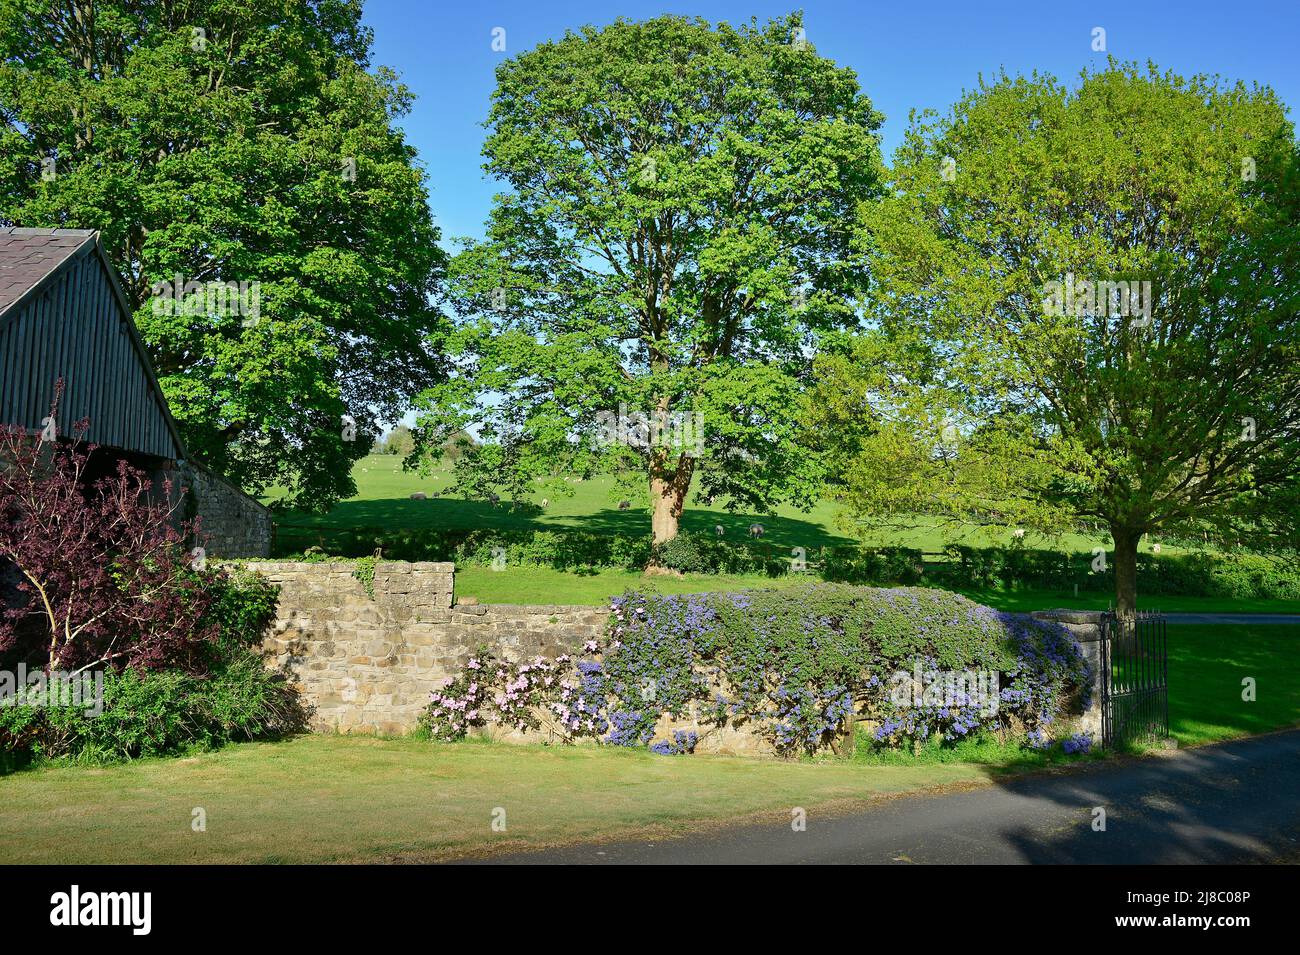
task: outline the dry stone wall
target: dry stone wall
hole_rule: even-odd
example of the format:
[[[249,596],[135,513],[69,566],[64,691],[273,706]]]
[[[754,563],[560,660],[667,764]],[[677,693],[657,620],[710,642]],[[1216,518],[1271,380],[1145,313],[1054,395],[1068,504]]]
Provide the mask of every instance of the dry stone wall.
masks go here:
[[[272,523],[268,509],[230,483],[191,461],[181,466],[183,478],[193,494],[208,552],[211,556],[226,558],[258,558],[270,554]]]
[[[382,561],[375,565],[371,586],[358,577],[356,561],[301,562],[258,561],[247,564],[280,587],[277,620],[263,647],[269,663],[287,670],[314,711],[313,728],[322,731],[398,734],[413,731],[433,689],[460,673],[471,656],[486,644],[499,658],[514,661],[579,652],[584,642],[603,634],[610,613],[597,607],[557,605],[454,605],[454,565],[450,563]],[[757,735],[732,728],[705,727],[691,717],[679,721],[664,717],[658,736],[669,737],[673,729],[691,730],[701,735],[700,751],[763,754],[771,750]],[[1101,614],[1073,611],[1044,611],[1034,615],[1061,623],[1078,638],[1095,681],[1099,673]],[[1099,686],[1094,685],[1091,703],[1078,719],[1079,728],[1098,739],[1101,727]],[[536,742],[547,735],[494,727],[491,736]]]
[[[486,644],[503,659],[514,660],[578,651],[584,642],[602,633],[609,613],[594,607],[489,605],[453,606],[454,568],[452,563],[382,561],[376,564],[371,588],[356,576],[356,561],[307,562],[261,561],[248,564],[280,588],[277,620],[263,647],[269,662],[290,672],[314,712],[313,726],[320,731],[402,733],[413,730],[433,688],[458,674],[474,651]]]

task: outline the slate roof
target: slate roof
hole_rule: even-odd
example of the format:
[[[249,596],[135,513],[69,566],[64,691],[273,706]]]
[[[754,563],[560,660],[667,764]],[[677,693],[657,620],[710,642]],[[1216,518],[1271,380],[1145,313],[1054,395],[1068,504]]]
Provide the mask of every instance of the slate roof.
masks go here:
[[[62,229],[0,228],[0,314],[12,306],[96,236],[93,230]]]

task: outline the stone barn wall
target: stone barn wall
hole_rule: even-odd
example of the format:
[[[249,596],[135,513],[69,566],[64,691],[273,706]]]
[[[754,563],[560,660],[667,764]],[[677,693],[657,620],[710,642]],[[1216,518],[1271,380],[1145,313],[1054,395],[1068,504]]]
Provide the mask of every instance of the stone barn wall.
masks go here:
[[[269,556],[272,526],[269,510],[238,488],[194,462],[185,462],[181,467],[182,478],[194,496],[203,534],[207,539],[207,550],[210,556],[228,558],[257,558]]]

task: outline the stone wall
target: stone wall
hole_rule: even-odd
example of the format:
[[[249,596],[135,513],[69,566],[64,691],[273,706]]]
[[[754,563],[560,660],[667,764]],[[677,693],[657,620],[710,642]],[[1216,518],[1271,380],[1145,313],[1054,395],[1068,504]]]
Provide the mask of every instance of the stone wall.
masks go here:
[[[458,676],[471,655],[486,644],[500,658],[515,661],[578,652],[584,642],[603,633],[610,614],[599,607],[556,605],[454,605],[454,565],[450,563],[381,561],[375,567],[371,589],[357,576],[358,561],[257,561],[248,565],[280,587],[277,620],[263,647],[270,663],[288,670],[314,711],[313,728],[323,731],[399,734],[414,730],[431,692],[447,678]],[[1079,641],[1094,681],[1090,704],[1076,720],[1078,729],[1100,739],[1100,613],[1058,610],[1037,612],[1033,616],[1062,623]],[[675,728],[699,733],[701,752],[764,754],[772,749],[763,739],[742,729],[703,726],[691,715],[677,721],[664,716],[657,735],[667,739]],[[546,737],[545,731],[520,732],[493,727],[491,736],[537,742]]]
[[[191,461],[180,466],[183,479],[194,496],[208,553],[215,557],[265,557],[269,555],[272,527],[269,511],[265,507],[236,487],[205,468]]]
[[[1046,610],[1031,613],[1034,618],[1060,623],[1076,638],[1088,666],[1091,688],[1088,704],[1077,718],[1079,731],[1090,734],[1094,742],[1099,745],[1102,737],[1101,680],[1101,656],[1102,620],[1105,615],[1101,612],[1066,610]]]
[[[486,643],[503,659],[518,660],[538,655],[553,656],[581,649],[582,643],[603,633],[608,612],[593,607],[488,605],[453,606],[453,567],[452,563],[381,561],[375,567],[372,595],[355,575],[356,561],[306,562],[258,562],[248,565],[281,588],[277,621],[264,646],[269,662],[286,668],[294,677],[309,704],[315,707],[314,727],[322,731],[404,733],[414,729],[433,689],[448,677],[457,676],[473,652]]]

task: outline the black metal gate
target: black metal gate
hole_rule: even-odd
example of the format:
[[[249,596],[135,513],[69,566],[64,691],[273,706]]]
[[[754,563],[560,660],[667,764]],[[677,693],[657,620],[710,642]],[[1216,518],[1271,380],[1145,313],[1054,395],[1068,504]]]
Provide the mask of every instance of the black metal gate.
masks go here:
[[[1104,745],[1112,747],[1138,741],[1167,738],[1169,734],[1168,701],[1167,628],[1165,617],[1158,613],[1138,611],[1135,621],[1126,622],[1112,612],[1103,616],[1101,648],[1102,729]]]

